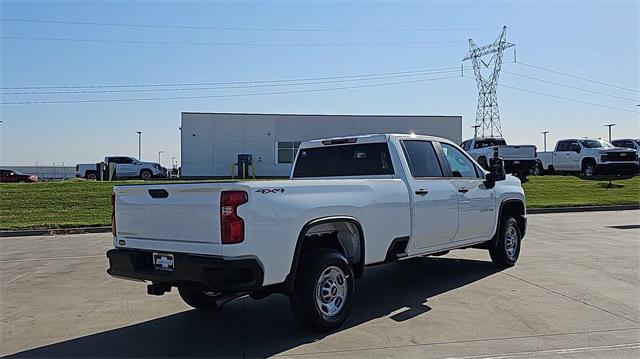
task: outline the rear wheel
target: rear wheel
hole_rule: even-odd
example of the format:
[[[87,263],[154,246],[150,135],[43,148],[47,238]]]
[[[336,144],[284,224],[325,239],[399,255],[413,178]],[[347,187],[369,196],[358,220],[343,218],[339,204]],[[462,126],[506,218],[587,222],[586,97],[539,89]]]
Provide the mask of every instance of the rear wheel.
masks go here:
[[[215,292],[210,292],[199,289],[180,287],[179,286],[178,291],[180,296],[185,303],[192,307],[196,309],[203,310],[214,310],[220,307],[216,302],[216,299],[221,296],[221,293]]]
[[[142,170],[140,174],[140,177],[144,180],[148,180],[152,178],[152,174],[151,171],[147,170]]]
[[[497,243],[491,243],[489,251],[491,259],[496,266],[501,267],[509,267],[515,265],[519,257],[522,235],[518,223],[515,218],[508,216],[502,220],[497,236]]]
[[[89,173],[86,173],[85,177],[87,178],[85,179],[92,180],[96,180],[97,177],[95,172],[88,172]]]
[[[325,332],[337,329],[347,318],[351,310],[355,294],[354,277],[352,267],[341,253],[333,249],[321,249],[304,254],[297,274],[293,292],[290,297],[290,303],[295,319],[303,326],[311,331]]]

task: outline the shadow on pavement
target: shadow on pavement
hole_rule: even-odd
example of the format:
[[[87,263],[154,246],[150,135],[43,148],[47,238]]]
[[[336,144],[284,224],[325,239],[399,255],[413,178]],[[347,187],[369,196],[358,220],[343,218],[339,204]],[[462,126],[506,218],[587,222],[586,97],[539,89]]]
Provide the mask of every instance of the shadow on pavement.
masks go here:
[[[261,301],[255,301],[248,298],[234,301],[218,311],[209,313],[191,310],[128,326],[57,343],[13,354],[16,357],[235,357],[241,356],[262,357],[277,354],[304,344],[319,340],[329,334],[318,335],[305,332],[295,322],[289,310],[287,297],[280,295],[273,295]],[[350,317],[340,330],[344,330],[390,314],[404,308],[388,318],[400,322],[438,309],[428,307],[428,300],[438,295],[474,282],[500,271],[491,262],[446,258],[416,258],[388,265],[371,267],[366,270],[363,280],[357,281],[357,296]],[[148,300],[162,300],[155,297]]]

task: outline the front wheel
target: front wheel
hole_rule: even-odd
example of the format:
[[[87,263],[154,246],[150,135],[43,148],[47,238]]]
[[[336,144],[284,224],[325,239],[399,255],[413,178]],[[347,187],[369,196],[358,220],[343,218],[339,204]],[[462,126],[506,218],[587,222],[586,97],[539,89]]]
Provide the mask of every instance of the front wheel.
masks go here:
[[[192,307],[196,309],[203,310],[214,310],[220,307],[215,300],[222,294],[215,292],[208,292],[201,289],[187,288],[183,287],[179,287],[178,290],[180,296],[185,303]]]
[[[501,267],[510,267],[516,264],[520,254],[522,235],[518,223],[515,218],[508,216],[502,220],[497,236],[497,243],[491,242],[489,251],[491,259],[496,266]]]
[[[592,162],[586,162],[583,169],[583,173],[585,177],[592,177],[595,173],[595,164]]]
[[[337,329],[347,318],[351,310],[355,294],[354,277],[352,267],[344,256],[338,251],[331,249],[321,249],[304,255],[301,259],[301,266],[297,274],[293,292],[290,297],[290,304],[295,318],[301,325],[310,330],[320,332],[327,332]]]

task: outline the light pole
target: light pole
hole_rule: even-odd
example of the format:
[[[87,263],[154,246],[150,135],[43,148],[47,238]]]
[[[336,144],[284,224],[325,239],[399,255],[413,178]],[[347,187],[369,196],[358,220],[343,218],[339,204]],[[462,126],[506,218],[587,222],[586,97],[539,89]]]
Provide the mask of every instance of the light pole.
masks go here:
[[[547,133],[548,135],[549,131],[542,131],[541,133],[543,134],[544,140],[544,150],[546,153],[547,149]]]
[[[612,138],[611,132],[611,128],[617,124],[614,123],[610,123],[612,124],[606,124],[603,126],[608,127],[609,142],[611,142],[611,136]]]
[[[479,125],[473,125],[475,126],[471,126],[474,130],[474,139],[477,139],[477,132],[479,127],[482,127]]]
[[[138,137],[138,161],[141,161],[141,137],[142,131],[137,131]]]
[[[165,152],[165,151],[160,150],[159,152],[158,150],[158,164],[162,165],[161,164],[161,154]]]

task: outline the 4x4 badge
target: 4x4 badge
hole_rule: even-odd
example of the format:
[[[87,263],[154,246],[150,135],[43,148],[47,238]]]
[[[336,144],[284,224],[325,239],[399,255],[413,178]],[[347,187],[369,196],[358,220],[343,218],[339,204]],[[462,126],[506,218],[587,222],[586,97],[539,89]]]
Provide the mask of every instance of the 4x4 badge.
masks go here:
[[[275,193],[284,193],[286,189],[282,188],[265,188],[263,189],[259,189],[254,192],[256,192],[264,194]]]

